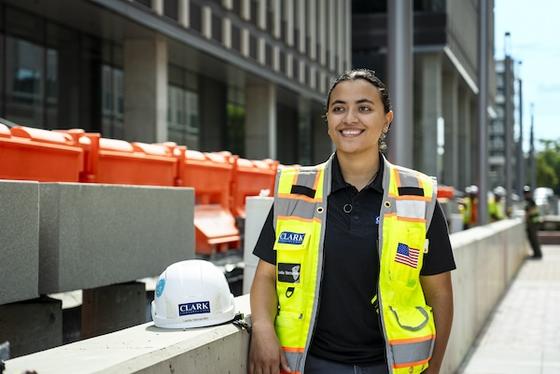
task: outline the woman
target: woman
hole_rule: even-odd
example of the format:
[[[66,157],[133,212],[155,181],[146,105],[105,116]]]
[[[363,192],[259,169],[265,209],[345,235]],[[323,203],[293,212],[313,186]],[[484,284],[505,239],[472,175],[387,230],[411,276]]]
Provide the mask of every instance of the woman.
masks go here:
[[[391,165],[380,153],[393,118],[389,95],[384,85],[371,71],[361,69],[344,73],[331,85],[326,102],[328,133],[337,150],[326,163],[313,167],[280,169],[277,178],[274,205],[263,228],[254,252],[260,259],[251,291],[251,302],[253,329],[249,360],[249,374],[286,372],[325,373],[439,373],[452,321],[452,294],[450,273],[455,267],[444,217],[437,203],[435,182],[421,173]]]

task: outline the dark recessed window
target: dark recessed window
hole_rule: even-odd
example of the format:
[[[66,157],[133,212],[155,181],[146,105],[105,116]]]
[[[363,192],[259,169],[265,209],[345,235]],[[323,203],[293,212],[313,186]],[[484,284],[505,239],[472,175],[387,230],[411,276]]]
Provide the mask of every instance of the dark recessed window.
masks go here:
[[[300,44],[299,41],[300,30],[297,28],[295,28],[294,31],[294,48],[299,49]]]
[[[257,49],[257,39],[254,35],[250,35],[249,40],[249,56],[256,60],[258,58]]]
[[[265,64],[270,67],[274,66],[273,65],[273,50],[272,46],[268,43],[266,43],[265,46]]]
[[[237,50],[235,51],[241,52],[241,33],[240,28],[235,25],[231,25],[231,45],[232,49]]]
[[[233,0],[233,12],[238,15],[241,16],[241,0]]]
[[[178,20],[178,0],[164,0],[164,9],[163,11],[165,16],[175,20]]]
[[[212,39],[213,39],[221,43],[222,41],[222,18],[214,14],[212,14]]]
[[[269,9],[267,12],[266,19],[266,29],[268,33],[273,34],[274,26],[274,15],[273,11]]]
[[[259,10],[258,1],[256,0],[251,0],[250,3],[250,17],[251,23],[255,24],[253,25],[258,25],[258,8]]]
[[[201,11],[201,6],[191,1],[190,4],[190,27],[194,30],[199,31],[197,32],[202,32]]]
[[[281,20],[281,40],[287,43],[287,23],[285,20]]]
[[[293,70],[293,79],[299,81],[299,71],[300,73],[299,66],[299,59],[296,58],[292,60]]]
[[[287,68],[286,59],[287,57],[284,51],[282,50],[280,50],[279,55],[279,67],[281,72],[285,74],[287,74]]]

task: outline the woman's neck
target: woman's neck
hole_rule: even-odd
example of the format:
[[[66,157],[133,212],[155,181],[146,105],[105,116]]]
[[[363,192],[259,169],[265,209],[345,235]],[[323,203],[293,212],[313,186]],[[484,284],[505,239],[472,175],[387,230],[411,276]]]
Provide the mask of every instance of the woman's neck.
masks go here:
[[[366,187],[375,177],[377,174],[381,160],[377,151],[366,155],[362,154],[356,155],[337,152],[337,157],[344,180],[355,187],[359,191]]]

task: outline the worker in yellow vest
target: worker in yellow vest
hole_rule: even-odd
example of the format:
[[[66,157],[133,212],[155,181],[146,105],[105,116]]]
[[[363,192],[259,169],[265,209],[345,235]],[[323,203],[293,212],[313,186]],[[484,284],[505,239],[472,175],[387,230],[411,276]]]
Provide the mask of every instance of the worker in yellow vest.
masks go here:
[[[494,222],[500,220],[504,219],[506,216],[505,208],[504,199],[506,192],[505,188],[501,186],[496,186],[498,187],[494,188],[492,196],[488,200],[488,213],[490,217],[490,220]]]
[[[311,167],[285,167],[277,173],[274,204],[264,225],[254,252],[260,259],[251,290],[251,304],[253,327],[249,358],[249,373],[342,373],[439,373],[451,327],[453,310],[450,272],[455,266],[444,216],[436,200],[437,189],[435,180],[416,171],[391,164],[380,152],[386,147],[383,141],[393,118],[389,96],[384,84],[369,70],[361,69],[344,73],[331,86],[327,99],[328,133],[337,150],[325,163]]]

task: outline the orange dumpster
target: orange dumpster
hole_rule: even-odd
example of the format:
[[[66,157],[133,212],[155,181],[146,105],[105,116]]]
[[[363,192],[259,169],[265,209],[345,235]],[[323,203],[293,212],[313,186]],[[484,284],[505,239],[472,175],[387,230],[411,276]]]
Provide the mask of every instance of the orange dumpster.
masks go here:
[[[268,160],[249,160],[241,158],[237,158],[235,164],[233,176],[232,189],[233,202],[232,211],[236,217],[245,218],[245,200],[247,196],[273,196],[276,173],[278,166],[278,161]]]
[[[238,248],[240,239],[239,231],[235,225],[235,220],[230,210],[230,191],[233,169],[233,164],[229,155],[225,153],[204,153],[193,150],[187,150],[177,146],[176,151],[179,155],[180,164],[178,182],[180,186],[191,187],[195,188],[195,213],[196,253],[207,255],[217,252]]]
[[[85,153],[85,170],[81,177],[81,182],[116,184],[174,186],[177,173],[178,158],[174,156],[172,147],[157,144],[131,143],[121,140],[102,138],[98,134],[84,133],[79,130],[71,130],[71,134],[79,139],[79,143]]]
[[[24,127],[16,127],[9,129],[4,125],[0,124],[0,179],[31,180],[43,182],[78,182],[80,173],[83,169],[83,151],[70,135],[46,130]]]

